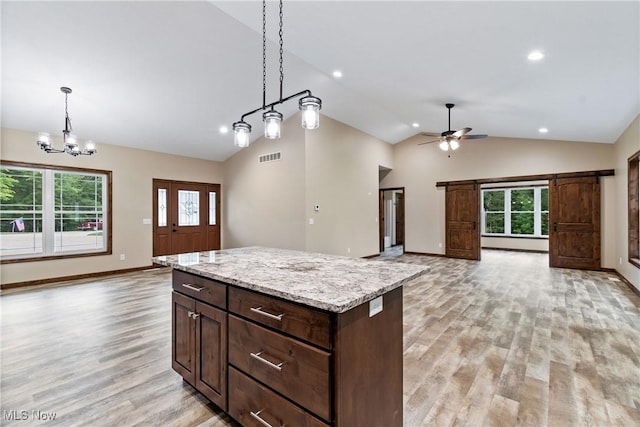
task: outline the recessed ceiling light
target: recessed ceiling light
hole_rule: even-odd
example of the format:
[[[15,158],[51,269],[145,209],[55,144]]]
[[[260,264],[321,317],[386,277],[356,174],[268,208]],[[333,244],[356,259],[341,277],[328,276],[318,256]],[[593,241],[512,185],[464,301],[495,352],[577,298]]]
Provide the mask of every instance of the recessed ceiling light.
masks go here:
[[[538,129],[539,133],[547,133],[548,131],[548,129],[543,127]]]
[[[419,123],[415,122],[413,124],[412,122],[412,127],[417,128],[419,127]]]
[[[223,134],[229,133],[228,132],[229,130],[227,126],[222,126],[219,128],[219,132]]]
[[[341,78],[343,75],[341,71],[339,70],[335,70],[334,72],[333,70],[333,74],[332,72],[333,77],[337,78]]]
[[[540,51],[536,50],[529,53],[528,58],[531,61],[538,61],[544,58],[544,54]]]

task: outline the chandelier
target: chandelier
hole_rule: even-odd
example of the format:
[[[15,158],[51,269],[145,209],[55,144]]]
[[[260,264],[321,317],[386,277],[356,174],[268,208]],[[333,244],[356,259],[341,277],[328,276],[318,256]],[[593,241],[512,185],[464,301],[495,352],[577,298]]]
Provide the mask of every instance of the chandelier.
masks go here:
[[[71,133],[72,127],[68,112],[68,94],[72,93],[71,89],[67,87],[61,87],[59,90],[65,94],[65,127],[63,131],[63,149],[57,149],[51,145],[50,134],[45,132],[40,132],[36,142],[39,147],[47,153],[66,153],[73,156],[84,155],[91,155],[97,152],[94,143],[91,141],[87,141],[84,149],[80,149],[75,135]]]
[[[242,115],[240,121],[233,122],[234,140],[234,144],[239,147],[249,147],[250,141],[251,125],[245,121],[246,117],[263,110],[264,132],[265,139],[276,139],[280,138],[280,129],[283,116],[280,112],[276,111],[274,107],[296,97],[301,97],[299,100],[299,108],[302,112],[302,127],[309,130],[316,129],[319,125],[319,112],[321,108],[321,99],[313,96],[310,90],[305,90],[283,98],[283,82],[284,78],[283,61],[283,11],[282,0],[279,1],[279,69],[280,75],[279,100],[266,104],[266,0],[263,0],[263,26],[262,31],[263,39],[263,93],[262,106],[257,108]]]

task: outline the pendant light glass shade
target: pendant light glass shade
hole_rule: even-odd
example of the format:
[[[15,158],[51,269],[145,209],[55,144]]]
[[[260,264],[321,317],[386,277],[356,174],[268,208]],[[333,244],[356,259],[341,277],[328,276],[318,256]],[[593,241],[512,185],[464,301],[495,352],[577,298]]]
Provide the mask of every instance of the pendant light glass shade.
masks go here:
[[[307,96],[299,99],[299,107],[302,113],[302,127],[309,130],[315,129],[319,127],[319,112],[321,108],[321,101],[319,98],[312,96]]]
[[[234,138],[234,142],[235,146],[242,148],[248,147],[250,143],[251,125],[243,121],[233,123]]]
[[[37,144],[44,150],[51,147],[50,136],[50,134],[45,132],[40,132],[38,135]]]
[[[458,140],[454,139],[452,139],[449,143],[450,146],[452,150],[457,150],[455,149],[459,148],[459,144]]]
[[[449,149],[449,145],[447,141],[442,141],[441,143],[440,141],[439,148],[443,151],[448,151]]]
[[[264,136],[268,139],[276,139],[280,138],[280,133],[281,123],[283,118],[282,114],[274,110],[270,110],[263,114],[263,118],[265,126],[265,131]]]

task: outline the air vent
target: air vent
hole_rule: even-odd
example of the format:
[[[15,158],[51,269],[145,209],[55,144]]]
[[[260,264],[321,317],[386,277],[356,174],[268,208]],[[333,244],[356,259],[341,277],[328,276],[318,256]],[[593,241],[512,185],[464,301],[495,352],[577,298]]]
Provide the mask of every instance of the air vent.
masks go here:
[[[259,163],[263,163],[277,161],[281,159],[281,152],[275,152],[277,153],[272,153],[261,155],[259,157]]]

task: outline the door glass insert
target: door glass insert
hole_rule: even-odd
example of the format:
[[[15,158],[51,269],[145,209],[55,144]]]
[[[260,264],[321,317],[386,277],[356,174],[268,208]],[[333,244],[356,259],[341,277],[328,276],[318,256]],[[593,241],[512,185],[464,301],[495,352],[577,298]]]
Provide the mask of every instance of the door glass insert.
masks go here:
[[[178,190],[179,215],[178,224],[180,226],[199,226],[199,191]]]
[[[158,220],[158,226],[162,227],[167,226],[167,189],[161,188],[158,191],[158,210],[157,214]]]
[[[217,193],[215,192],[209,192],[209,225],[216,225],[216,199]]]

